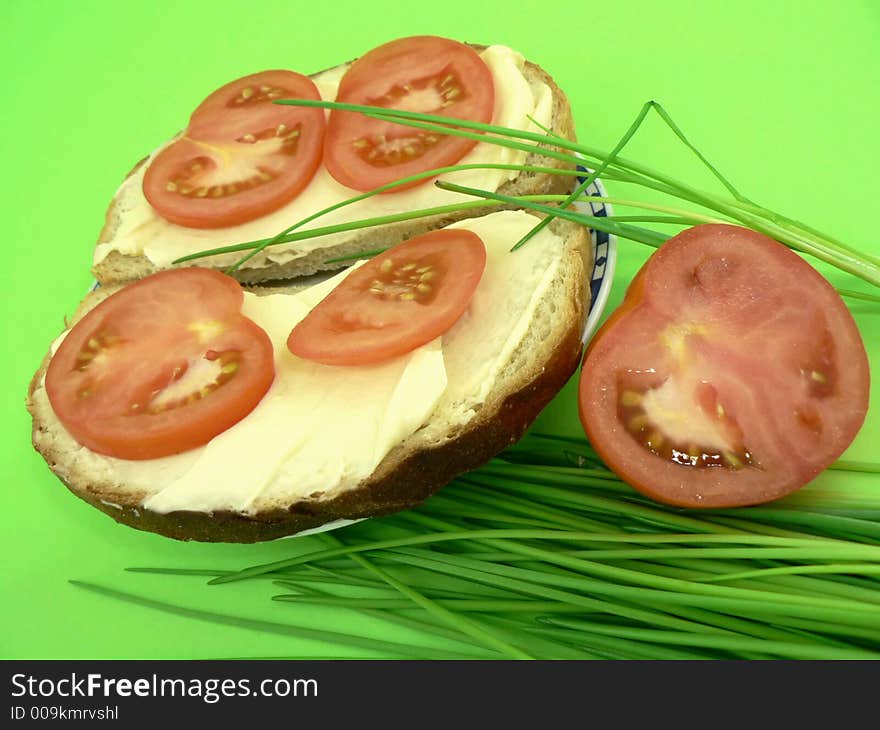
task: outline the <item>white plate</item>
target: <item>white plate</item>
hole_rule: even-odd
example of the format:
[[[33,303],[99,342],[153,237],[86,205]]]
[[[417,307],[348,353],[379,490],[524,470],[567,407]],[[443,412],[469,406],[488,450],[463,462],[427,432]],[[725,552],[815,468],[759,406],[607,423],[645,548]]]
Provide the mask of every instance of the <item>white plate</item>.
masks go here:
[[[593,268],[589,283],[591,295],[590,309],[582,339],[585,344],[592,336],[597,328],[608,300],[613,282],[616,259],[616,236],[605,232],[590,229],[593,252]],[[611,204],[600,202],[590,202],[588,203],[576,203],[575,208],[598,217],[614,215]],[[601,181],[597,178],[585,192],[589,195],[607,197],[607,193]],[[578,178],[580,184],[586,178]],[[586,172],[585,168],[579,168]]]

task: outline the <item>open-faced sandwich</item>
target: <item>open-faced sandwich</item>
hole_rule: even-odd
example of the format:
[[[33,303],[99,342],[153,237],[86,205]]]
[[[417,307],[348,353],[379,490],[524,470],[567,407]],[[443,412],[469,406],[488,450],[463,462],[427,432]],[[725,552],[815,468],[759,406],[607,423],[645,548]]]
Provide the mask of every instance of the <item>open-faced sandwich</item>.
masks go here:
[[[71,328],[55,344],[33,381],[28,405],[34,417],[34,443],[58,476],[79,496],[123,523],[182,539],[244,542],[270,539],[334,521],[388,513],[416,505],[462,471],[477,467],[517,439],[578,367],[587,297],[584,285],[588,235],[583,226],[556,220],[516,253],[509,249],[538,219],[523,211],[502,211],[419,236],[325,282],[299,290],[244,292],[235,280],[218,272],[194,268],[162,272],[126,286],[102,287],[85,299]]]
[[[544,72],[507,47],[472,47],[441,38],[419,37],[391,42],[348,64],[308,77],[289,71],[267,71],[242,78],[212,93],[193,113],[185,130],[141,163],[123,183],[109,210],[92,269],[102,286],[88,295],[32,380],[29,400],[35,446],[70,490],[120,522],[180,539],[248,542],[275,538],[336,521],[384,514],[414,506],[463,471],[476,467],[515,441],[576,370],[589,298],[586,282],[592,258],[587,229],[555,219],[520,249],[510,250],[541,221],[533,214],[488,205],[449,211],[464,197],[434,187],[432,169],[468,164],[443,178],[515,195],[570,192],[573,177],[554,173],[567,165],[540,155],[400,124],[347,111],[275,104],[279,99],[320,99],[415,111],[574,138],[566,97]],[[425,218],[274,245],[223,274],[246,250],[175,264],[178,258],[221,246],[264,240],[325,209],[387,184],[389,188],[308,222],[304,228],[444,206],[448,209]],[[343,266],[351,267],[321,281],[296,282],[295,278]],[[378,249],[385,252],[352,265],[355,255]]]
[[[536,132],[546,129],[564,139],[574,139],[574,127],[567,98],[544,70],[504,46],[473,47],[439,37],[414,37],[391,42],[369,52],[356,61],[307,77],[291,71],[267,71],[235,80],[211,94],[193,111],[186,129],[140,163],[125,180],[113,200],[94,255],[94,274],[102,284],[130,281],[170,267],[181,257],[223,246],[267,239],[317,212],[394,181],[450,165],[469,165],[470,169],[444,174],[445,180],[511,195],[536,195],[571,191],[572,177],[521,169],[536,166],[551,170],[571,167],[567,163],[529,152],[397,124],[346,111],[278,105],[279,98],[320,99],[422,112]],[[492,209],[488,203],[475,209],[443,211],[431,216],[273,246],[250,259],[233,274],[245,284],[293,278],[347,265],[333,260],[393,245],[407,238]],[[472,198],[433,187],[430,179],[420,179],[335,210],[303,226],[301,230],[429,208],[442,208]],[[222,269],[242,258],[242,251],[186,263]]]

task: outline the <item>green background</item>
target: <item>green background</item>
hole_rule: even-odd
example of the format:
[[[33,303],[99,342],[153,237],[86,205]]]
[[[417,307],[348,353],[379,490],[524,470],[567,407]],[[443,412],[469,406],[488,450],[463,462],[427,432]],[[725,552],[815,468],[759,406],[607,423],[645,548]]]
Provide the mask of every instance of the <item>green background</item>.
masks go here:
[[[407,34],[437,34],[472,42],[508,44],[548,70],[570,97],[581,140],[609,150],[647,99],[660,100],[691,138],[750,198],[879,255],[876,233],[880,41],[880,2],[671,1],[602,3],[494,2],[454,0],[422,6],[375,0],[224,2],[3,2],[0,12],[3,83],[0,185],[3,204],[3,398],[0,611],[0,658],[158,658],[340,655],[334,646],[197,622],[111,601],[68,585],[68,578],[86,580],[188,605],[297,624],[357,630],[405,641],[405,632],[346,611],[316,613],[267,601],[273,590],[263,583],[205,587],[202,580],[123,573],[126,566],[147,565],[235,568],[281,557],[309,546],[306,539],[251,546],[182,544],[122,527],[68,494],[30,446],[30,420],[23,406],[27,384],[52,339],[89,286],[92,248],[109,199],[131,166],[182,126],[191,108],[212,89],[233,78],[264,68],[285,67],[310,73],[356,57],[377,44]],[[627,156],[702,185],[712,184],[654,118],[627,151]],[[572,382],[541,417],[542,428],[579,434]],[[875,371],[880,373],[880,306],[851,302]],[[648,250],[623,241],[610,305],[615,305]],[[877,387],[867,422],[847,456],[874,460],[880,427]],[[829,278],[838,286],[869,291],[866,283],[832,271]],[[829,485],[840,476],[822,475]]]

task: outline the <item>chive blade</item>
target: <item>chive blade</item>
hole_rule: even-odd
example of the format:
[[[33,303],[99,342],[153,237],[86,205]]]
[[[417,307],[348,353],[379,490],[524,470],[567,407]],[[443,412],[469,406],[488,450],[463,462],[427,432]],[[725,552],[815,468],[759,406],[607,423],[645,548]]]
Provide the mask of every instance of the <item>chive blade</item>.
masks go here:
[[[597,168],[589,173],[583,182],[579,183],[569,197],[561,205],[564,209],[576,200],[589,188],[617,157],[618,153],[623,149],[641,125],[654,102],[648,102],[642,108],[631,126],[618,142],[607,158],[603,160]],[[548,216],[537,224],[512,247],[511,251],[515,251],[524,245],[548,225],[552,219]]]
[[[69,583],[81,589],[120,601],[187,618],[265,633],[291,637],[303,638],[331,644],[336,644],[392,654],[399,657],[424,658],[431,656],[443,656],[450,659],[474,658],[460,653],[416,647],[406,644],[331,631],[313,629],[281,623],[224,614],[181,606],[83,581],[70,580]]]

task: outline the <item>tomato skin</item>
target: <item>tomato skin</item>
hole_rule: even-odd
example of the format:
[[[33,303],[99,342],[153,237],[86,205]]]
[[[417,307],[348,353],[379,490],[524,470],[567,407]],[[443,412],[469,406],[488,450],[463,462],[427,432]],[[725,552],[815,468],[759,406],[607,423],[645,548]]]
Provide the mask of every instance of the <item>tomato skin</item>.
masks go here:
[[[260,327],[240,314],[243,292],[237,282],[224,274],[208,269],[178,269],[157,273],[114,293],[87,313],[68,333],[50,361],[45,382],[49,402],[62,424],[79,443],[98,453],[129,460],[152,459],[179,453],[202,445],[246,416],[259,402],[274,380],[274,355],[271,340]],[[160,394],[206,362],[216,361],[209,375],[162,403]]]
[[[587,436],[602,460],[628,484],[657,501],[683,507],[721,508],[764,503],[795,491],[828,467],[851,444],[864,420],[868,404],[870,375],[864,345],[848,309],[830,284],[798,255],[760,233],[729,225],[701,225],[683,232],[663,245],[648,261],[630,285],[623,302],[593,338],[583,360],[579,388],[579,414]],[[659,410],[660,393],[675,396]],[[713,442],[713,449],[698,448],[700,439]]]
[[[487,123],[492,119],[495,103],[494,81],[490,70],[473,49],[456,41],[432,36],[417,36],[395,40],[374,49],[353,63],[340,82],[336,101],[423,112]],[[456,163],[475,146],[476,141],[448,135],[438,135],[413,128],[372,119],[357,113],[333,110],[329,117],[324,149],[324,164],[335,180],[350,188],[365,191],[428,170]],[[426,182],[418,181],[386,191],[392,193]]]
[[[412,351],[446,332],[466,310],[485,268],[486,250],[482,240],[473,232],[463,229],[441,229],[415,237],[390,249],[354,270],[293,329],[288,339],[288,348],[294,355],[328,365],[365,365],[383,361]]]
[[[290,71],[276,70],[251,74],[225,85],[208,96],[193,113],[187,129],[181,137],[163,149],[151,162],[144,176],[143,193],[158,214],[175,224],[195,228],[216,228],[238,225],[276,210],[294,198],[308,185],[321,163],[325,118],[323,110],[273,104],[273,100],[279,98],[321,99],[317,87],[308,77]]]

